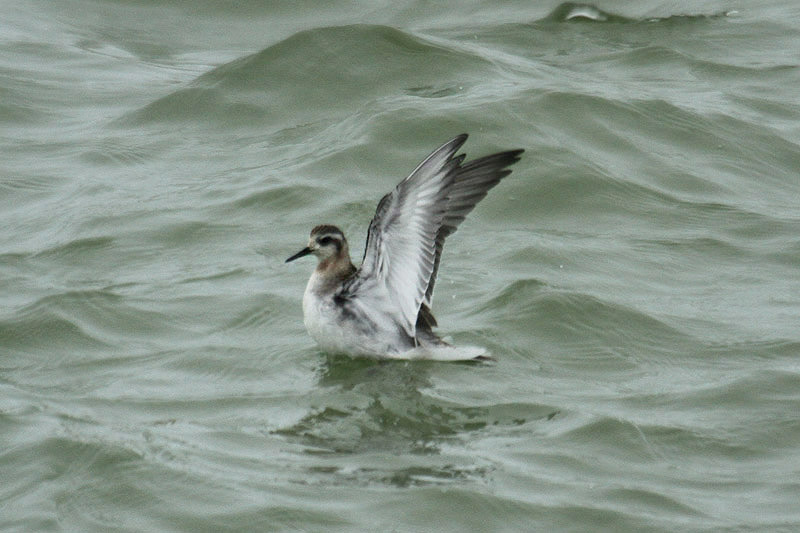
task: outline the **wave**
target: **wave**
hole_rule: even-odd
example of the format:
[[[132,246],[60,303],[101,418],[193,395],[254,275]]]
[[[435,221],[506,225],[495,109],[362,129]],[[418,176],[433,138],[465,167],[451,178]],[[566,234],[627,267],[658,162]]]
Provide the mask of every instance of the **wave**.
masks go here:
[[[180,329],[169,325],[169,319],[163,313],[133,306],[126,298],[105,290],[86,290],[82,291],[72,291],[46,296],[18,310],[10,317],[0,322],[0,338],[5,346],[26,353],[38,353],[44,348],[61,353],[70,352],[87,354],[112,351],[115,346],[123,345],[128,349],[149,344],[154,335],[174,335],[182,333]],[[189,332],[183,332],[184,338]]]
[[[602,10],[591,4],[566,2],[559,5],[545,17],[539,20],[541,22],[573,22],[577,21],[598,22],[633,22],[636,20]]]
[[[53,298],[48,298],[30,306],[17,313],[11,318],[0,321],[0,339],[6,349],[29,354],[33,354],[48,350],[57,350],[60,354],[66,350],[95,351],[108,349],[110,346],[69,316],[50,308],[48,302]]]
[[[610,301],[605,301],[592,295],[571,291],[555,290],[534,279],[521,279],[506,286],[499,294],[475,311],[486,313],[505,323],[534,324],[534,336],[538,339],[550,338],[560,342],[574,342],[631,349],[644,345],[649,346],[681,344],[689,340],[684,334],[647,313]],[[646,338],[636,338],[636,332],[647,332]],[[625,329],[618,328],[619,324],[625,324]]]
[[[648,17],[636,18],[628,17],[602,9],[592,4],[586,3],[565,2],[559,5],[546,16],[537,22],[553,22],[558,23],[569,22],[612,23],[616,24],[625,23],[640,23],[696,21],[726,17],[736,15],[736,11],[724,11],[713,14],[680,14],[656,17]]]
[[[259,52],[224,64],[200,76],[189,85],[126,115],[122,120],[139,123],[190,120],[217,120],[248,123],[280,120],[291,116],[296,123],[325,116],[353,112],[371,100],[393,94],[439,98],[459,91],[458,87],[484,77],[491,63],[468,53],[446,48],[431,41],[391,27],[374,25],[350,25],[304,30]],[[446,86],[441,85],[443,79],[457,80]]]

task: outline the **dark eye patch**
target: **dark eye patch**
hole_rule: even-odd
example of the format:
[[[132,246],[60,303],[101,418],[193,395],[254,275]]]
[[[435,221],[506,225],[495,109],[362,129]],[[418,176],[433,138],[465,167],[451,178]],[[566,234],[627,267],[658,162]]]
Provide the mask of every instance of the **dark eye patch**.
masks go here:
[[[330,236],[326,236],[321,239],[317,242],[321,245],[325,245],[330,244],[333,240]]]

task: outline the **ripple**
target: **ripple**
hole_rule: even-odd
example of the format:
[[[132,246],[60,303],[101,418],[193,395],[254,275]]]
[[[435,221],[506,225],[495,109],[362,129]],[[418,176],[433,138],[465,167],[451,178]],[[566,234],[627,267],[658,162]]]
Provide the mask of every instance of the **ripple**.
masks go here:
[[[285,299],[274,295],[265,295],[256,302],[252,304],[245,309],[241,310],[228,320],[226,324],[219,331],[246,331],[251,330],[255,333],[261,332],[264,326],[278,323],[282,317],[286,314],[285,310],[287,303]]]
[[[85,260],[87,256],[97,253],[104,253],[114,245],[114,238],[107,236],[98,236],[96,237],[88,237],[76,239],[64,244],[58,245],[38,252],[32,257],[60,261]]]
[[[546,421],[556,416],[558,410],[552,406],[518,403],[472,406],[423,393],[424,389],[430,387],[429,372],[436,364],[417,363],[379,362],[331,356],[323,367],[320,383],[325,388],[315,394],[317,400],[312,399],[310,411],[294,425],[276,430],[276,434],[296,440],[326,453],[355,454],[380,450],[395,453],[438,455],[449,441],[468,439],[469,435]]]
[[[318,187],[307,186],[303,185],[288,185],[267,190],[255,192],[237,200],[231,205],[231,210],[239,210],[243,209],[257,211],[266,211],[273,212],[277,210],[290,212],[294,210],[306,203],[310,198],[314,198],[320,195],[320,191]]]

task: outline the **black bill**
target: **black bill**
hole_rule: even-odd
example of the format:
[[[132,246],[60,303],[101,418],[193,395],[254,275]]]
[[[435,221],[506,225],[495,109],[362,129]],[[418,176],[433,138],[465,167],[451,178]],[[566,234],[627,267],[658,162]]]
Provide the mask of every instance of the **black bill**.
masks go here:
[[[312,253],[312,251],[308,246],[284,261],[287,263],[295,260],[301,257],[308,255]]]

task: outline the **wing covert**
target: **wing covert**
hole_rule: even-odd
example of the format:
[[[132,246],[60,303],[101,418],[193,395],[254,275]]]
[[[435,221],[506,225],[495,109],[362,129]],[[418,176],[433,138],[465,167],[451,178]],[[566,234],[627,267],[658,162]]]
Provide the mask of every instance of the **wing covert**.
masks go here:
[[[400,323],[411,337],[415,337],[415,323],[436,263],[436,239],[447,214],[448,195],[464,156],[454,155],[467,139],[467,134],[462,134],[447,142],[432,153],[406,178],[381,199],[369,227],[363,262],[357,274],[360,279],[373,276],[388,293],[390,300],[398,306]]]

